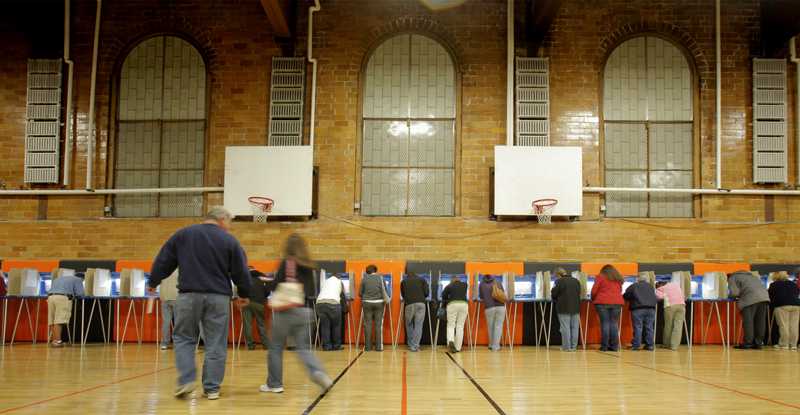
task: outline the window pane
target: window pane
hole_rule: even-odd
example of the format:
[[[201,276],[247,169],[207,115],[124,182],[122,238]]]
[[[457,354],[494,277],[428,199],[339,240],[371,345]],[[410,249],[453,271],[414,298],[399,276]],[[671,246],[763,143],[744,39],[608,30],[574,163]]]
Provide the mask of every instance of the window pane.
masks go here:
[[[607,169],[646,169],[648,164],[647,159],[647,133],[645,124],[627,124],[605,123],[605,161]]]
[[[408,170],[404,168],[400,169],[392,168],[371,168],[363,167],[362,172],[362,205],[361,214],[367,216],[404,216],[406,212],[408,196]]]
[[[409,178],[409,215],[446,216],[452,216],[454,213],[454,185],[453,170],[447,169],[417,169],[411,168]]]
[[[158,122],[136,122],[132,123],[120,122],[119,125],[116,178],[115,183],[119,183],[119,177],[124,170],[137,169],[157,169],[159,164],[159,159]]]
[[[412,121],[410,135],[410,166],[425,167],[453,167],[455,159],[454,149],[455,138],[454,121]]]
[[[608,192],[605,197],[606,203],[606,217],[647,217],[647,193],[633,192]],[[606,171],[605,176],[606,187],[641,188],[647,188],[647,171]]]
[[[389,167],[404,167],[408,165],[408,131],[407,122],[403,121],[388,121],[364,120],[364,135],[362,151],[362,166]]]
[[[691,123],[679,124],[665,124],[651,123],[650,152],[650,165],[651,169],[673,170],[686,170],[691,171],[692,167],[692,154],[693,150],[692,143],[692,127]]]
[[[692,217],[692,196],[689,194],[667,193],[651,193],[650,200],[650,217]],[[656,188],[681,188],[690,189],[692,186],[692,172],[670,171],[654,171],[650,172],[651,187]]]

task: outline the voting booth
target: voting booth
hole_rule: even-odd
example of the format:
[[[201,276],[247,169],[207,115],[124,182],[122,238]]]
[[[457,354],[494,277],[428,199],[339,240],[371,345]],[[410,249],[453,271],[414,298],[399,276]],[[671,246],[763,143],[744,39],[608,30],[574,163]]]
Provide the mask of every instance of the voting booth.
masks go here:
[[[8,278],[8,282],[7,287],[8,295],[36,296],[40,295],[41,276],[38,270],[29,268],[19,269],[13,268],[9,271]]]
[[[715,271],[705,273],[702,277],[702,299],[727,299],[727,275],[723,272]]]
[[[111,286],[112,280],[111,275],[111,271],[107,269],[88,268],[85,274],[85,279],[84,283],[86,296],[95,296],[99,297],[111,295]]]
[[[685,298],[692,298],[692,294],[696,291],[697,284],[692,281],[692,276],[690,272],[686,271],[676,271],[671,274],[670,282],[679,286],[683,292]]]
[[[144,271],[140,269],[132,269],[124,268],[120,274],[120,278],[119,295],[123,296],[144,297],[145,293],[145,286],[146,280]]]

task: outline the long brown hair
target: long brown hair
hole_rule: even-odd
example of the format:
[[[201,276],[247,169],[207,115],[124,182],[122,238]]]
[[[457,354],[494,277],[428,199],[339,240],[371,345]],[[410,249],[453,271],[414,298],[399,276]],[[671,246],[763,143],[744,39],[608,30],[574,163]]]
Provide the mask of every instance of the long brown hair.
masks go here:
[[[605,276],[608,280],[622,283],[624,282],[624,278],[618,270],[614,266],[610,264],[606,264],[601,268],[600,273],[605,274]]]
[[[284,252],[286,258],[295,260],[298,265],[309,268],[316,269],[317,267],[316,263],[310,259],[310,256],[304,240],[301,235],[294,233],[287,237]]]

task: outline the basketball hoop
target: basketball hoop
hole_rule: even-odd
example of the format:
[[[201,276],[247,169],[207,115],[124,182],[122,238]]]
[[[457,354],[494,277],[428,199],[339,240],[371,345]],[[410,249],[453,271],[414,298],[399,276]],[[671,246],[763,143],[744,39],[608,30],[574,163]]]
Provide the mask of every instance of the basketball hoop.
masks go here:
[[[271,199],[263,197],[250,197],[249,199],[253,212],[253,222],[267,222],[268,215],[271,211],[274,201]]]
[[[532,202],[532,208],[534,209],[534,213],[537,217],[540,224],[545,225],[551,224],[551,217],[557,203],[557,200],[553,199],[540,199]]]

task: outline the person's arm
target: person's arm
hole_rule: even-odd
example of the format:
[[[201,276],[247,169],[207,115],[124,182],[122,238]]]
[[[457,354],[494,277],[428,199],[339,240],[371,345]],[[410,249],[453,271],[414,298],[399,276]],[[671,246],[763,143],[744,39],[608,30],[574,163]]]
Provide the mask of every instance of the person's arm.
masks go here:
[[[604,277],[598,275],[597,277],[596,275],[590,294],[592,299],[594,300],[599,292],[600,288],[600,287],[605,279]]]
[[[405,279],[401,281],[401,298],[406,299],[406,292],[405,288],[407,280],[408,279]]]
[[[361,280],[358,293],[359,297],[361,297],[363,300],[363,295],[364,291],[365,281],[367,277],[368,276],[364,276]],[[368,275],[370,275],[369,273]]]
[[[76,297],[81,297],[85,294],[83,281],[79,278],[76,278],[76,280],[73,284],[73,290],[74,292]]]
[[[664,291],[664,286],[663,286],[656,289],[656,295],[657,299],[664,299],[665,296]]]
[[[161,282],[172,274],[178,266],[177,248],[176,244],[180,237],[180,231],[170,237],[166,243],[162,247],[152,265],[150,277],[148,280],[147,287],[148,294],[152,296],[155,295],[155,290]]]
[[[445,304],[449,301],[451,285],[449,283],[448,286],[445,287],[442,292],[441,299]]]
[[[551,290],[551,299],[556,299],[559,297],[561,290],[561,286],[559,283],[560,279],[557,279],[554,284],[553,288]]]
[[[626,290],[623,294],[623,299],[627,301],[631,301],[633,299],[635,287],[638,284],[631,284]]]
[[[739,298],[740,294],[740,289],[738,281],[738,278],[735,276],[728,280],[728,287],[730,292],[728,296],[728,298],[732,299],[736,299]]]
[[[430,288],[427,281],[423,279],[422,282],[424,289],[424,293],[426,300],[430,293]]]

